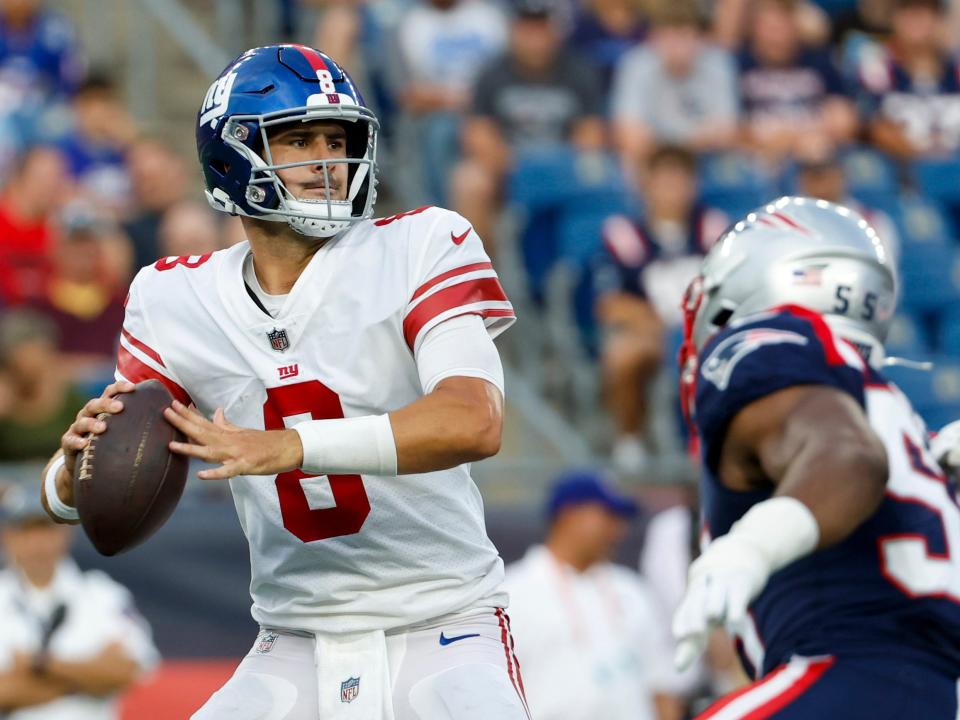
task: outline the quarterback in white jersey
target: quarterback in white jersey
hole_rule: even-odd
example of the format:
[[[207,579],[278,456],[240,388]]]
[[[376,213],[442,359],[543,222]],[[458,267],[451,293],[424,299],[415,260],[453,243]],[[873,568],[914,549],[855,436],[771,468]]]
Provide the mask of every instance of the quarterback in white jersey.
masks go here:
[[[262,633],[232,679],[194,717],[200,720],[333,720],[337,718],[416,720],[517,719],[528,717],[506,617],[502,562],[485,532],[481,497],[469,474],[468,463],[498,452],[501,433],[503,374],[492,338],[512,324],[513,310],[470,222],[453,212],[427,207],[374,221],[376,122],[347,74],[326,55],[300,45],[255,48],[239,56],[212,86],[198,116],[198,147],[210,202],[217,209],[242,216],[248,241],[209,255],[165,258],[141,270],[130,288],[114,384],[81,412],[47,471],[46,502],[54,516],[72,518],[69,472],[87,432],[103,432],[98,412],[117,412],[132,384],[152,377],[166,384],[176,399],[165,415],[187,438],[170,449],[217,465],[199,474],[207,480],[228,479],[251,551],[253,612]]]

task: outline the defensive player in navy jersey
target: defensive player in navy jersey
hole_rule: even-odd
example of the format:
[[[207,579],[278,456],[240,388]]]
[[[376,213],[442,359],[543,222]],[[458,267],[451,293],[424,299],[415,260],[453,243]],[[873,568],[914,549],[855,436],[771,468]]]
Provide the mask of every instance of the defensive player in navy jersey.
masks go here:
[[[678,666],[688,665],[702,650],[711,627],[724,624],[737,638],[738,651],[757,682],[717,703],[700,717],[715,720],[747,719],[942,720],[957,718],[960,669],[960,514],[954,489],[931,454],[924,425],[901,392],[882,376],[884,337],[896,304],[896,274],[875,232],[862,217],[845,207],[806,198],[782,198],[752,213],[732,227],[710,251],[685,300],[687,338],[682,356],[685,398],[691,399],[704,465],[701,494],[705,549],[690,569],[687,592],[674,620]]]

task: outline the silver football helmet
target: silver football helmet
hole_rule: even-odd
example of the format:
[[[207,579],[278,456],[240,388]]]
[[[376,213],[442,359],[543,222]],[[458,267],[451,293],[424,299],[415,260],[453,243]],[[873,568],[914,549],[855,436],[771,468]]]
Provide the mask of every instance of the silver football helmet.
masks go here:
[[[870,364],[879,367],[884,360],[883,345],[897,302],[897,279],[892,257],[874,230],[861,215],[848,208],[822,200],[800,197],[782,197],[748,214],[725,233],[705,257],[701,271],[688,290],[684,308],[687,321],[684,364],[699,353],[709,338],[724,326],[743,317],[786,304],[800,305],[822,315],[830,327],[840,336],[854,344]]]

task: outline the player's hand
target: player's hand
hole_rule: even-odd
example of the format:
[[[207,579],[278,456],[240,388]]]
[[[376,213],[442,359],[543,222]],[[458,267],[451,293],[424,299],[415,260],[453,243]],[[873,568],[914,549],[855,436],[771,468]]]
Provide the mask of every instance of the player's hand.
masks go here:
[[[172,441],[169,446],[171,451],[213,463],[219,463],[221,467],[199,471],[198,476],[202,479],[227,479],[241,475],[273,475],[297,468],[302,462],[302,446],[297,432],[293,430],[262,431],[238,427],[227,421],[221,408],[216,409],[212,422],[192,407],[188,407],[178,401],[174,401],[172,406],[164,411],[165,418],[186,436],[189,442]]]
[[[672,629],[677,645],[674,661],[678,670],[682,671],[689,667],[705,650],[712,628],[723,625],[731,632],[736,632],[746,620],[749,604],[764,588],[770,573],[768,560],[751,544],[733,536],[727,535],[714,540],[689,569],[686,593],[674,616]]]
[[[940,429],[930,442],[930,448],[934,457],[945,471],[956,474],[960,469],[960,420],[948,424]]]
[[[102,434],[108,425],[98,417],[101,413],[116,414],[122,411],[123,403],[117,396],[124,393],[132,392],[136,389],[133,383],[125,381],[117,381],[107,386],[99,397],[89,400],[78,413],[75,420],[61,438],[61,447],[64,453],[65,467],[58,478],[57,489],[60,499],[68,505],[74,505],[72,482],[77,456],[88,444],[92,435]]]

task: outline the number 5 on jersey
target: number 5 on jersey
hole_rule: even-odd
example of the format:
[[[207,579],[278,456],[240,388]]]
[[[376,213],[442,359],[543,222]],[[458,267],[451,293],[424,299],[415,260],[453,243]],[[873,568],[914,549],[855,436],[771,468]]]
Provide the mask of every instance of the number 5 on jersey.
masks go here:
[[[303,542],[310,542],[358,533],[370,511],[370,504],[360,475],[340,475],[316,476],[296,469],[278,475],[275,480],[284,528]],[[312,380],[291,385],[267,389],[267,399],[263,407],[265,430],[281,430],[285,428],[285,418],[308,414],[315,420],[344,418],[342,406],[337,394],[318,381]],[[303,483],[323,483],[326,479],[335,502],[335,507],[311,509]]]

